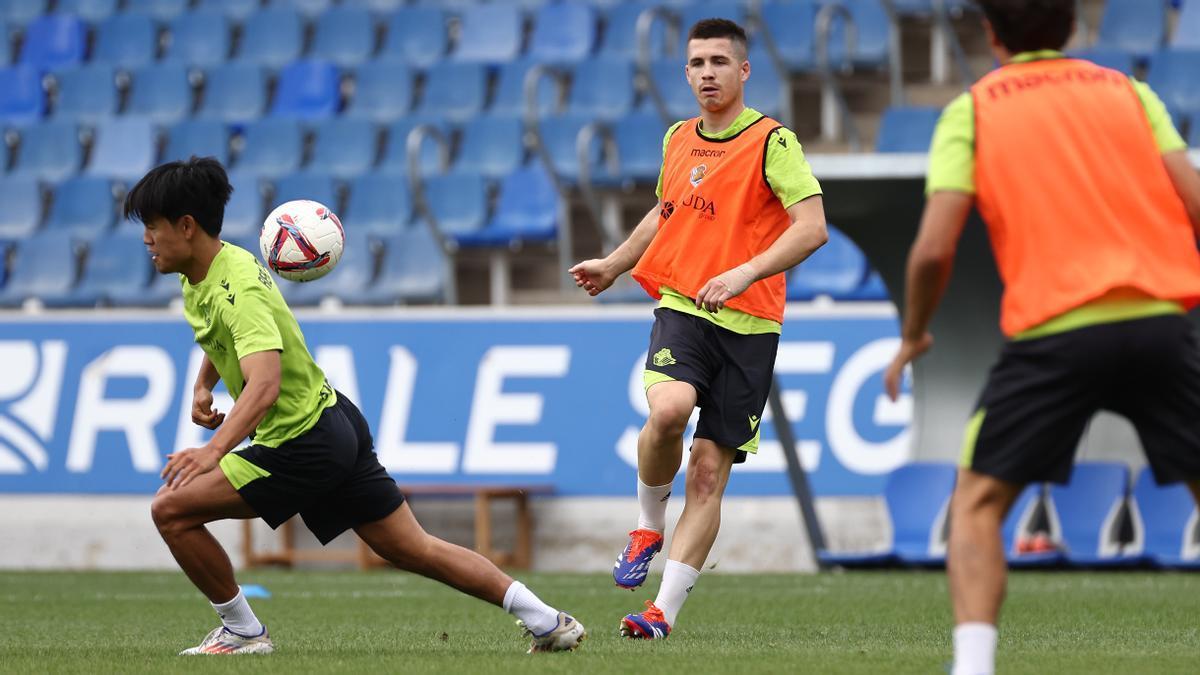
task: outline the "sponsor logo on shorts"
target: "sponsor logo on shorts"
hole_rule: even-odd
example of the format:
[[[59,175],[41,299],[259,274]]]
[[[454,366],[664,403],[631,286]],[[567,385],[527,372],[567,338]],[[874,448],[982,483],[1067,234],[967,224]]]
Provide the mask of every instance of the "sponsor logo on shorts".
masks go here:
[[[755,431],[758,427],[760,420],[759,416],[755,415],[749,415],[749,421],[751,432]]]
[[[659,367],[673,365],[677,363],[669,348],[663,348],[654,354],[652,361],[654,365]]]

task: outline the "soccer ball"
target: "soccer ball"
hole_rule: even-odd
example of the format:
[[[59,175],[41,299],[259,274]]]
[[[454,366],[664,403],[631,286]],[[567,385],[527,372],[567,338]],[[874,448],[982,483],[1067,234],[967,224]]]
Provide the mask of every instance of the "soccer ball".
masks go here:
[[[328,274],[338,263],[342,255],[345,239],[343,228],[337,216],[327,207],[317,202],[308,200],[293,200],[276,207],[266,218],[260,234],[260,247],[263,258],[271,269],[284,279],[300,282],[312,281]]]

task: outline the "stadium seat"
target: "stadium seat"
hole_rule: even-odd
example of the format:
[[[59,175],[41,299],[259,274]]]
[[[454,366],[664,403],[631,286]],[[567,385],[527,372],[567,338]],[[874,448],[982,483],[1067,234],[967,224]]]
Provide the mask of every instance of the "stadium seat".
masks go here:
[[[91,240],[106,233],[115,223],[116,215],[112,184],[107,179],[91,176],[79,176],[66,179],[56,186],[45,230],[81,240]]]
[[[941,109],[930,107],[888,107],[883,114],[876,142],[876,151],[882,153],[928,153],[935,128],[941,113]]]
[[[151,266],[151,276],[149,284],[141,288],[119,288],[109,289],[106,300],[108,304],[119,307],[165,307],[173,301],[181,298],[181,282],[178,274],[159,274]]]
[[[1135,535],[1135,542],[1130,554],[1137,552],[1140,540],[1141,551],[1147,559],[1159,567],[1170,568],[1200,569],[1200,520],[1192,494],[1184,484],[1158,485],[1148,467],[1143,467],[1137,476],[1132,495],[1131,513]]]
[[[413,95],[413,75],[409,67],[401,63],[376,61],[363,64],[354,71],[354,92],[347,105],[344,113],[346,116],[371,120],[377,122],[388,122],[396,119],[411,111]]]
[[[264,208],[264,197],[258,177],[244,172],[235,170],[228,173],[233,192],[226,206],[221,238],[242,239],[257,237],[261,229],[266,212]]]
[[[147,66],[131,73],[131,82],[126,114],[137,115],[148,119],[158,124],[170,124],[178,121],[190,114],[192,107],[192,89],[185,67],[177,63],[164,63]]]
[[[16,163],[12,170],[15,175],[30,176],[49,182],[57,182],[76,173],[79,169],[82,157],[77,128],[74,123],[61,121],[50,121],[27,127],[21,131],[21,139]]]
[[[56,119],[90,124],[112,116],[117,112],[118,98],[115,81],[115,73],[112,67],[104,64],[91,64],[61,70],[54,76],[58,92],[56,105],[52,116]]]
[[[1062,554],[1058,550],[1041,552],[1023,552],[1019,550],[1020,543],[1028,536],[1042,508],[1043,484],[1035,483],[1029,485],[1019,494],[1002,526],[1002,540],[1008,564],[1013,567],[1042,567],[1056,564],[1062,560]]]
[[[444,117],[455,123],[464,123],[478,115],[483,108],[487,91],[487,72],[482,65],[469,63],[441,63],[431,67],[428,72],[423,95],[417,109],[418,114],[430,117]]]
[[[125,116],[102,121],[97,125],[87,172],[88,174],[126,181],[132,185],[154,166],[157,158],[157,135],[150,121],[136,116]]]
[[[814,55],[816,3],[809,0],[791,1],[771,0],[762,4],[762,22],[771,35],[775,46],[785,66],[794,72],[811,70],[816,64]],[[752,66],[757,64],[752,60]]]
[[[834,64],[843,64],[847,62],[857,67],[872,68],[879,68],[887,63],[890,40],[890,30],[888,17],[879,0],[841,0],[843,4],[849,9],[856,32],[856,41],[854,47],[854,54],[848,59],[845,50],[845,32],[844,21],[838,16],[832,22],[829,40],[829,63]]]
[[[4,0],[0,5],[0,18],[14,26],[23,27],[35,19],[47,13],[49,0]]]
[[[221,120],[230,123],[245,123],[260,117],[265,107],[266,97],[266,79],[261,68],[250,64],[231,63],[213,67],[207,72],[202,103],[198,114],[202,117]]]
[[[891,295],[886,285],[877,271],[871,269],[862,285],[852,294],[851,299],[865,301],[891,301]]]
[[[216,120],[193,119],[179,122],[168,130],[166,146],[162,161],[185,160],[192,156],[213,156],[224,165],[229,164],[229,140],[228,131],[224,123]]]
[[[636,92],[633,84],[635,80],[633,63],[627,59],[608,57],[595,57],[579,63],[574,69],[568,94],[566,112],[570,114],[590,114],[604,122],[615,122],[630,112],[633,108]]]
[[[46,103],[40,75],[35,69],[26,65],[15,65],[0,69],[0,124],[22,126],[40,120],[45,111]]]
[[[915,16],[926,17],[932,14],[934,0],[892,0],[893,5],[897,12],[904,16]],[[948,10],[961,12],[964,9],[970,6],[970,0],[944,0],[943,4]]]
[[[343,0],[343,6],[353,7],[366,9],[373,14],[379,16],[394,12],[402,8],[406,5],[408,0]]]
[[[526,111],[525,81],[530,69],[539,64],[529,59],[522,59],[501,65],[498,70],[498,78],[493,99],[489,109],[490,113],[503,116],[523,116]],[[553,113],[559,108],[560,89],[553,77],[544,74],[539,82],[537,96],[537,115],[548,115]]]
[[[459,243],[465,246],[501,246],[524,242],[548,242],[557,238],[560,205],[559,196],[550,177],[540,165],[532,165],[512,173],[502,181],[494,214],[483,230],[467,239],[460,238]]]
[[[206,68],[223,64],[226,60],[231,47],[229,21],[225,15],[215,11],[197,10],[181,14],[171,21],[168,39],[162,61],[179,63],[188,67],[201,67]]]
[[[413,129],[421,125],[430,125],[442,132],[444,138],[450,142],[452,127],[443,120],[426,116],[422,117],[411,116],[399,120],[388,127],[386,142],[380,168],[391,173],[408,173],[407,146],[408,137]],[[422,174],[428,175],[442,170],[438,145],[434,140],[426,138],[422,146],[419,163]]]
[[[653,83],[662,97],[667,110],[668,117],[677,120],[688,119],[696,115],[696,100],[687,81],[684,66],[679,59],[661,59],[652,63],[650,67],[650,76]]]
[[[92,62],[105,63],[114,67],[126,69],[146,66],[154,61],[158,44],[158,30],[149,14],[134,12],[124,12],[112,16],[103,21],[96,29],[95,43],[91,58]]]
[[[1130,478],[1128,466],[1122,463],[1087,462],[1075,464],[1068,485],[1051,485],[1048,505],[1052,518],[1061,534],[1064,556],[1069,564],[1081,566],[1098,566],[1125,565],[1138,559],[1122,555],[1119,533],[1120,519],[1124,513]]]
[[[141,235],[130,232],[116,232],[99,238],[88,247],[88,252],[79,282],[70,293],[58,299],[57,305],[87,307],[108,303],[109,297],[115,294],[122,297],[145,291],[149,284],[152,265]]]
[[[787,281],[787,296],[789,300],[810,300],[818,296],[829,296],[836,300],[851,298],[866,278],[866,260],[858,246],[844,234],[833,226],[828,226],[828,242],[790,272]]]
[[[272,207],[294,200],[302,199],[316,201],[332,210],[336,213],[340,211],[335,183],[333,177],[326,173],[304,172],[285,175],[275,181],[272,202]]]
[[[147,14],[157,21],[166,22],[170,21],[186,11],[191,0],[126,0],[125,11]]]
[[[229,19],[236,22],[242,22],[261,9],[261,0],[200,0],[198,6],[202,9],[210,9],[218,12]]]
[[[1100,24],[1097,46],[1122,50],[1140,59],[1148,56],[1163,44],[1166,24],[1166,3],[1161,1],[1131,0],[1109,0],[1105,5]]]
[[[595,121],[589,116],[583,115],[564,115],[542,118],[539,122],[540,136],[550,158],[556,174],[569,182],[577,182],[580,178],[582,169],[580,162],[578,147],[579,137],[583,129]],[[614,171],[609,171],[609,165],[603,155],[603,145],[599,136],[594,136],[588,155],[590,175],[593,182],[607,182],[617,177]]]
[[[1134,58],[1128,53],[1118,49],[1106,48],[1093,48],[1069,53],[1070,57],[1086,60],[1101,66],[1117,70],[1128,75],[1132,75],[1134,68]]]
[[[631,0],[616,5],[609,10],[606,17],[606,26],[599,50],[600,55],[616,57],[632,60],[637,56],[636,31],[637,21],[642,12],[650,8],[650,4],[636,0]],[[650,37],[651,53],[652,57],[665,57],[666,33],[666,26],[661,20],[654,24]],[[681,42],[686,36],[680,36]]]
[[[336,114],[340,103],[340,86],[337,68],[329,62],[310,60],[302,60],[288,64],[281,72],[271,111],[272,116],[307,120],[328,118]]]
[[[366,236],[378,238],[386,238],[396,234],[410,225],[412,214],[412,206],[407,177],[403,174],[372,172],[353,179],[349,185],[349,195],[342,219],[344,227],[355,236]]]
[[[459,153],[454,164],[455,170],[476,172],[490,179],[499,179],[515,170],[523,164],[525,155],[523,125],[520,119],[510,116],[482,116],[464,127]]]
[[[768,55],[762,49],[751,48],[748,59],[752,62],[752,73],[744,88],[744,98],[747,105],[770,117],[778,119],[781,115],[786,94],[783,79]]]
[[[401,303],[425,303],[442,301],[444,296],[450,271],[443,252],[427,226],[410,227],[386,241],[378,279],[358,298],[361,302],[378,305]]]
[[[1178,14],[1175,29],[1170,44],[1173,49],[1188,49],[1193,50],[1200,49],[1200,3],[1195,0],[1188,0],[1183,3]]]
[[[7,283],[0,290],[0,307],[19,307],[30,298],[56,298],[69,294],[75,282],[77,257],[75,245],[57,232],[42,232],[19,243],[10,268]]]
[[[686,35],[691,26],[701,20],[711,18],[723,18],[732,20],[743,26],[747,25],[745,5],[737,0],[708,0],[703,2],[690,1],[683,4],[679,11],[681,33],[678,56],[683,58],[686,48]]]
[[[598,20],[594,9],[586,3],[568,2],[547,3],[537,10],[529,51],[529,57],[538,62],[562,64],[579,63],[589,56],[596,41]]]
[[[239,51],[235,58],[240,62],[251,63],[274,69],[280,68],[299,57],[304,43],[304,29],[301,17],[295,10],[284,8],[267,8],[248,16],[244,23]]]
[[[279,8],[295,10],[308,19],[313,19],[319,16],[323,19],[333,4],[333,0],[268,0],[268,6],[272,8]]]
[[[280,288],[288,304],[292,306],[309,306],[318,304],[327,297],[336,297],[348,304],[356,303],[359,297],[365,293],[375,275],[377,245],[373,240],[362,235],[356,229],[355,236],[348,236],[338,266],[325,277],[306,283],[279,283]]]
[[[438,230],[446,236],[456,239],[468,238],[478,233],[485,224],[488,214],[487,182],[480,174],[469,172],[454,172],[427,177],[423,184],[424,194],[430,209],[434,216]]]
[[[250,123],[246,126],[244,138],[244,148],[235,163],[236,170],[267,178],[275,178],[299,169],[303,151],[303,129],[298,121],[287,119],[264,119]]]
[[[486,63],[497,64],[512,61],[520,54],[522,36],[522,18],[517,8],[504,4],[481,4],[467,7],[460,15],[461,25],[457,47],[450,57],[456,61],[466,63]]]
[[[0,46],[0,67],[11,65],[13,56],[11,46],[11,37],[13,32],[9,24],[0,15]]]
[[[620,175],[638,181],[656,181],[660,173],[662,162],[662,141],[668,127],[657,114],[648,112],[637,112],[624,117],[614,127],[615,142],[617,147]]]
[[[41,71],[53,70],[78,64],[84,60],[86,49],[86,26],[77,18],[67,15],[51,14],[36,18],[27,27],[19,61]]]
[[[1146,80],[1167,106],[1170,109],[1184,115],[1200,114],[1200,88],[1197,84],[1196,76],[1200,69],[1200,51],[1187,51],[1165,50],[1155,53],[1150,60]]]
[[[40,225],[42,216],[42,196],[36,179],[28,176],[22,177],[7,177],[0,177],[0,203],[4,204],[4,209],[0,211],[0,241],[9,241],[22,240],[33,235]]]
[[[118,0],[57,0],[55,7],[57,13],[71,15],[90,23],[94,23],[102,21],[113,15],[117,8]]]
[[[406,7],[395,12],[389,22],[385,40],[379,54],[379,59],[421,69],[427,68],[441,61],[446,53],[449,42],[445,16],[440,8],[432,7]]]
[[[338,178],[347,178],[367,172],[374,165],[378,151],[379,131],[373,122],[367,120],[341,117],[318,123],[314,128],[314,140],[312,156],[308,164],[308,169],[326,172]]]
[[[333,63],[340,67],[355,66],[368,60],[375,48],[375,36],[374,25],[369,12],[365,9],[346,7],[338,7],[325,12],[315,24],[314,42],[310,56]]]
[[[1200,148],[1200,113],[1196,113],[1190,120],[1189,141],[1189,146],[1192,148]]]

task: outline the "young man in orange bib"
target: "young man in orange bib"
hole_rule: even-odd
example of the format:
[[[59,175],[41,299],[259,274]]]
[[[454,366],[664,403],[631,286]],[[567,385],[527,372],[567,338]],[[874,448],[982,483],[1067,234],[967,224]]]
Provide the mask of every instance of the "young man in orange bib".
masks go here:
[[[955,616],[954,675],[990,675],[994,670],[998,614],[1005,590],[1006,567],[1000,532],[1002,521],[1024,484],[1043,481],[1067,482],[1080,436],[1093,413],[1103,408],[1126,416],[1136,427],[1158,483],[1185,481],[1200,500],[1200,362],[1196,331],[1183,312],[1200,302],[1200,259],[1195,242],[1200,226],[1200,180],[1160,99],[1145,85],[1114,71],[1060,53],[1073,30],[1076,0],[982,0],[986,31],[1000,66],[945,109],[931,144],[925,213],[908,261],[906,302],[900,351],[884,376],[889,395],[896,397],[903,368],[933,345],[927,328],[947,284],[960,234],[973,204],[986,222],[1004,288],[1000,322],[1008,340],[991,372],[966,431],[950,519],[948,574]]]
[[[650,415],[637,440],[639,521],[613,570],[616,585],[633,590],[643,583],[652,558],[662,548],[667,501],[682,460],[682,437],[694,407],[701,408],[686,474],[686,505],[675,530],[659,593],[646,611],[625,616],[620,631],[629,638],[666,638],[698,576],[718,532],[721,500],[732,466],[757,450],[761,419],[770,385],[785,303],[784,271],[804,260],[827,240],[821,192],[793,132],[745,105],[742,87],[751,74],[744,29],[729,20],[707,18],[689,31],[685,74],[700,107],[699,117],[674,124],[666,133],[658,189],[659,203],[645,216],[627,240],[606,258],[583,261],[571,269],[577,284],[593,296],[607,289],[626,270],[658,301],[644,377]]]

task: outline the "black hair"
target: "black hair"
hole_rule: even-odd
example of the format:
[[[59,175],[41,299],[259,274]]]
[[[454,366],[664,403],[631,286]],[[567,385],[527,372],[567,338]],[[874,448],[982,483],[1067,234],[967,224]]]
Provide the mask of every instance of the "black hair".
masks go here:
[[[1000,43],[1011,53],[1049,49],[1058,50],[1065,46],[1073,30],[1076,8],[1076,0],[978,0],[987,20]]]
[[[214,157],[192,157],[186,161],[174,161],[163,164],[149,171],[126,195],[124,205],[124,216],[146,222],[162,217],[174,224],[185,215],[190,215],[208,235],[216,237],[220,234],[225,207],[233,190],[225,170]]]
[[[745,30],[734,21],[722,18],[707,18],[699,21],[691,27],[688,36],[688,40],[699,39],[707,39],[728,38],[740,52],[744,60],[747,50],[747,36]]]

